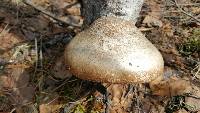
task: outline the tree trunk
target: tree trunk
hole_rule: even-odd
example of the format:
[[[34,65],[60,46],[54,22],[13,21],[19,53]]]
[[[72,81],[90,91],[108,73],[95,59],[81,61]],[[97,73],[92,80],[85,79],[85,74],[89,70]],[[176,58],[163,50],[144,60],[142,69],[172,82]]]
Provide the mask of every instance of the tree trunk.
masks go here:
[[[85,19],[84,21],[84,25],[89,25],[98,18],[104,16],[113,16],[121,18],[127,20],[131,20],[135,23],[139,15],[139,13],[141,9],[143,2],[143,0],[82,0],[82,14]]]

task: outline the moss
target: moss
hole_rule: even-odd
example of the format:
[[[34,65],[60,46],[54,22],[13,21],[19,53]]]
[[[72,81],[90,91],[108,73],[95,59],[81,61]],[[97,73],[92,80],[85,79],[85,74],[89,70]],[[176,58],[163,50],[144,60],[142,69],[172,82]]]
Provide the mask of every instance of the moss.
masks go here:
[[[200,29],[194,29],[191,36],[189,37],[187,41],[186,41],[182,44],[179,46],[178,45],[178,50],[179,50],[181,54],[186,55],[190,55],[194,53],[199,53],[200,51]]]
[[[74,109],[73,113],[86,113],[85,107],[83,105],[79,104],[78,104],[76,108]]]

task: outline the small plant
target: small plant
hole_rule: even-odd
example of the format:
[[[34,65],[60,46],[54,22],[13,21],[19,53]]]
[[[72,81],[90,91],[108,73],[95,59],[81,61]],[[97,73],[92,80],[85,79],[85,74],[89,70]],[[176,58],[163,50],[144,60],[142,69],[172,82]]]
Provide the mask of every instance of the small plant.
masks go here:
[[[85,113],[86,111],[84,106],[80,104],[79,103],[75,109],[74,109],[73,113]]]
[[[190,105],[186,103],[185,102],[185,96],[183,95],[176,95],[178,96],[173,96],[169,102],[168,103],[166,107],[165,108],[165,112],[168,113],[173,113],[181,109],[185,109],[187,111],[195,109],[195,106]]]
[[[168,103],[166,107],[165,108],[165,112],[168,113],[172,113],[179,110],[180,109],[185,108],[185,102],[184,104],[185,100],[185,97],[180,95],[176,96],[173,96],[169,102]]]
[[[193,30],[192,34],[187,41],[179,46],[178,47],[179,50],[181,54],[186,55],[190,55],[196,52],[197,53],[199,53],[200,51],[200,29],[196,29],[194,30]]]

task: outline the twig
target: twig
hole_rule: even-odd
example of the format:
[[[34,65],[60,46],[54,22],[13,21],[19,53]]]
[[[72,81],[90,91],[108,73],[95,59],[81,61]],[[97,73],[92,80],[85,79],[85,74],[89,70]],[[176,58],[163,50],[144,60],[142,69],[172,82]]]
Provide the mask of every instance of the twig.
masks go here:
[[[186,95],[187,97],[191,97],[196,99],[200,99],[200,97],[193,95]]]
[[[36,51],[35,62],[36,60],[35,64],[34,77],[36,75],[38,64],[38,48],[37,43],[38,45],[37,40],[37,38],[35,38],[35,53]]]
[[[39,55],[40,69],[43,70],[43,59],[42,46],[43,45],[42,41],[42,37],[40,37],[40,41],[39,54]],[[39,91],[42,91],[44,78],[44,71],[41,71],[41,73],[40,80],[38,84],[39,88]]]
[[[56,91],[63,86],[68,83],[76,81],[76,79],[74,80],[69,81],[70,78],[67,78],[64,82],[50,92],[52,93]]]
[[[139,29],[141,32],[145,32],[153,30],[155,28],[140,28]]]
[[[180,6],[200,6],[200,3],[189,3],[187,4],[178,4]],[[177,4],[170,4],[172,5],[165,5],[168,6],[173,6]]]
[[[2,37],[7,34],[10,30],[10,28],[8,28],[9,24],[5,24],[7,25],[2,29],[4,30],[0,31],[0,37]]]
[[[81,27],[81,25],[77,24],[76,24],[62,20],[63,19],[55,18],[57,17],[53,14],[44,10],[44,9],[33,4],[28,0],[24,0],[23,3],[28,5],[32,7],[42,13],[54,19],[55,20],[60,22],[64,24],[76,27]]]
[[[64,107],[64,112],[67,113],[71,113],[72,110],[79,104],[80,104],[85,101],[85,98],[82,98],[74,102],[69,102],[70,105],[67,107],[68,106]]]
[[[200,73],[200,63],[198,63],[196,67],[193,69],[196,70],[197,69],[196,73],[194,74],[193,79],[199,75]]]
[[[10,112],[10,113],[14,113],[16,109],[17,108],[13,108]]]
[[[178,9],[184,14],[192,18],[198,22],[200,23],[200,20],[187,12],[183,10],[182,9],[179,4],[178,4],[176,0],[174,0],[174,2]]]
[[[171,16],[164,16],[164,18],[175,19],[183,19],[183,17]]]
[[[127,99],[129,94],[133,91],[134,86],[131,84],[129,84],[127,90],[123,95],[123,98]]]

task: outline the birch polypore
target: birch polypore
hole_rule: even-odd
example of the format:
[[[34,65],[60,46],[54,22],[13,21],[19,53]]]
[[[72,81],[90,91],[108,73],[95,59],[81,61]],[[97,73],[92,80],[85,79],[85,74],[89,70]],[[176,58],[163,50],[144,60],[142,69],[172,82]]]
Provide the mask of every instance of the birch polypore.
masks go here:
[[[90,26],[84,30],[80,33],[75,36],[70,43],[66,46],[65,55],[65,59],[66,63],[69,67],[71,72],[76,76],[82,79],[95,81],[97,82],[120,83],[140,83],[149,82],[155,80],[157,77],[162,76],[164,64],[163,59],[160,53],[151,42],[147,40],[143,34],[135,26],[135,21],[138,16],[142,3],[142,1],[138,0],[85,0],[82,7],[86,7],[83,14],[89,16],[89,11],[92,17],[86,17],[85,24]],[[86,9],[96,9],[91,11],[92,10],[87,11]],[[135,5],[137,7],[132,7]],[[93,2],[96,1],[96,4]],[[93,12],[96,11],[96,13]]]

